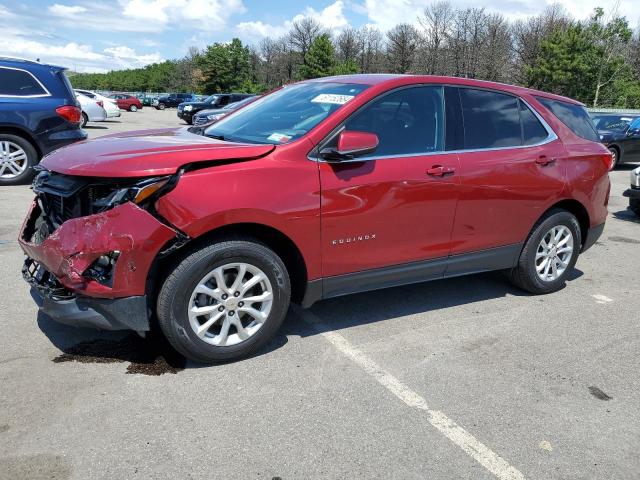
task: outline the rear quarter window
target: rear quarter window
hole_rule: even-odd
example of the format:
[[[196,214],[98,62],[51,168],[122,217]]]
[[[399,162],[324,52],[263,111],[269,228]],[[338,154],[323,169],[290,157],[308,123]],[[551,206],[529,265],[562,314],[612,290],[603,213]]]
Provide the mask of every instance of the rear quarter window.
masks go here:
[[[9,96],[26,97],[44,95],[49,94],[32,74],[23,70],[4,67],[0,67],[0,95]]]
[[[596,142],[600,142],[600,138],[596,131],[595,127],[591,118],[584,107],[579,105],[543,97],[535,97],[539,102],[549,110],[576,135],[584,139]]]

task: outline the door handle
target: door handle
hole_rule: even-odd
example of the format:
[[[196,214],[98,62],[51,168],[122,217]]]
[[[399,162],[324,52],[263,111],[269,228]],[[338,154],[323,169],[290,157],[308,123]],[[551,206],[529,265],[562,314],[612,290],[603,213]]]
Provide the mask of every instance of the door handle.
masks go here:
[[[426,173],[431,176],[443,177],[444,176],[448,174],[452,174],[455,172],[455,168],[451,167],[446,167],[439,165],[435,165],[428,169],[427,169]]]
[[[542,166],[546,166],[554,163],[557,160],[554,158],[549,158],[544,155],[542,155],[536,159],[535,162],[540,165]]]

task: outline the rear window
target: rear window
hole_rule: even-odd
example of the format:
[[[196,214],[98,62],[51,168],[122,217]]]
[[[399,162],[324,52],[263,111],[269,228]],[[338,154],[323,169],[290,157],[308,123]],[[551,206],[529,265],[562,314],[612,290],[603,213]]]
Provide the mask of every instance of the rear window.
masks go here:
[[[519,100],[513,96],[490,91],[466,88],[460,88],[460,96],[463,113],[465,137],[464,144],[464,149],[476,149],[517,146],[522,145],[522,132],[520,123]]]
[[[589,141],[599,142],[600,140],[592,120],[584,107],[580,105],[565,102],[541,97],[536,97],[537,100],[549,110],[576,135]]]
[[[46,91],[33,75],[26,71],[4,67],[0,67],[0,95],[15,96],[24,97],[42,95],[47,95]]]

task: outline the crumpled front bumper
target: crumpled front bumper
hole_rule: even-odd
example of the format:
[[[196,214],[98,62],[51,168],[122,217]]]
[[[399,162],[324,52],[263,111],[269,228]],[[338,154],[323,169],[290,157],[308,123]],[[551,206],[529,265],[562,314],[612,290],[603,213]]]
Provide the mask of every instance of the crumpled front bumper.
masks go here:
[[[102,298],[114,298],[146,295],[145,291],[148,272],[154,259],[163,247],[178,234],[175,230],[162,223],[148,212],[129,202],[102,213],[67,220],[41,243],[37,244],[31,241],[38,217],[41,215],[40,207],[34,202],[20,233],[19,242],[27,257],[53,274],[60,283],[73,292],[84,296]],[[85,274],[90,266],[100,257],[118,252],[109,283],[101,282]]]

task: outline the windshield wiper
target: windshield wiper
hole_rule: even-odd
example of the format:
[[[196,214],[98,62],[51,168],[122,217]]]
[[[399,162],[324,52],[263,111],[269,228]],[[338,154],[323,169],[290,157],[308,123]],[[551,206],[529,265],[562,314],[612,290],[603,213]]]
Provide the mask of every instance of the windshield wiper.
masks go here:
[[[214,139],[222,141],[225,141],[225,139],[224,135],[205,135],[207,136]]]

